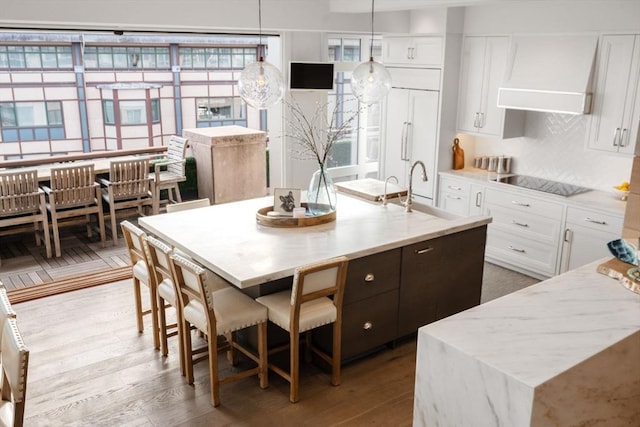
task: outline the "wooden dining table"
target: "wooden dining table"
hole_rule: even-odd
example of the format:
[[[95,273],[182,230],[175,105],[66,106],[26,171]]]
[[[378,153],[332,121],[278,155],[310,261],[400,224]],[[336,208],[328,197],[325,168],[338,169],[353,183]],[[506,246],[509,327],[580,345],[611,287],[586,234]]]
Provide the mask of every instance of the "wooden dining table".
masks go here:
[[[34,169],[38,171],[38,177],[39,181],[49,181],[51,177],[51,168],[60,167],[93,164],[95,173],[98,174],[108,173],[110,170],[110,162],[115,161],[132,159],[151,158],[159,154],[166,152],[166,146],[160,146],[158,147],[150,147],[138,149],[91,153],[83,153],[32,159],[25,159],[9,160],[0,162],[0,173],[18,171],[23,168]]]
[[[51,169],[70,166],[81,166],[93,164],[96,175],[105,173],[109,173],[111,162],[125,160],[145,158],[145,156],[126,155],[128,156],[104,158],[99,158],[91,160],[84,160],[68,162],[63,162],[47,163],[27,168],[31,170],[37,170],[38,176],[38,180],[41,182],[49,181],[51,177]],[[6,172],[17,171],[23,168],[6,168],[4,169],[0,169],[0,172]]]

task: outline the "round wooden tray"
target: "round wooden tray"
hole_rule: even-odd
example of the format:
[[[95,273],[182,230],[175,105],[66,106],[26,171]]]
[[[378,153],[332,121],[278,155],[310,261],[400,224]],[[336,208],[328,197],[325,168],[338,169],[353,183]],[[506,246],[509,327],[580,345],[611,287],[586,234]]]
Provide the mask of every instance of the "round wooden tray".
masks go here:
[[[282,217],[271,217],[266,214],[273,210],[273,205],[257,210],[256,217],[257,222],[262,225],[272,227],[286,227],[290,228],[311,226],[323,224],[335,221],[336,217],[336,212],[335,210],[327,214],[314,216],[305,216],[304,218]],[[306,203],[302,203],[301,206],[306,208]]]

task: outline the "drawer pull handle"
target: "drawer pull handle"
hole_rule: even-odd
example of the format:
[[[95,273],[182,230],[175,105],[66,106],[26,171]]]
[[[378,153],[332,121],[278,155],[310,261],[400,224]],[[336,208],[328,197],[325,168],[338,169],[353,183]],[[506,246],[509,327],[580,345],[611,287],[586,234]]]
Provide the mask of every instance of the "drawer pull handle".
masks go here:
[[[510,245],[508,248],[513,251],[521,253],[525,253],[526,251],[524,249],[516,248]]]
[[[420,254],[424,254],[433,250],[433,247],[428,247],[428,248],[417,250],[415,250],[415,254],[422,255]]]
[[[592,219],[588,217],[584,219],[586,220],[585,221],[596,224],[601,225],[607,225],[606,221],[601,221]]]
[[[460,191],[462,190],[462,188],[457,186],[453,186],[449,185],[448,188],[453,190]]]
[[[460,196],[456,196],[448,195],[446,196],[448,199],[461,200],[461,197]]]
[[[367,273],[364,278],[365,282],[373,282],[375,279],[375,277],[373,273]]]
[[[477,192],[476,195],[476,201],[475,203],[476,207],[481,207],[481,203],[482,197],[481,199],[482,193],[483,192]]]
[[[526,223],[521,223],[515,220],[512,220],[512,223],[515,225],[522,227],[528,227],[530,226]]]
[[[512,205],[513,204],[520,206],[526,207],[530,207],[530,204],[526,203],[524,203],[516,201],[512,201]]]
[[[362,329],[366,331],[373,329],[373,322],[369,321],[368,321],[364,323]]]

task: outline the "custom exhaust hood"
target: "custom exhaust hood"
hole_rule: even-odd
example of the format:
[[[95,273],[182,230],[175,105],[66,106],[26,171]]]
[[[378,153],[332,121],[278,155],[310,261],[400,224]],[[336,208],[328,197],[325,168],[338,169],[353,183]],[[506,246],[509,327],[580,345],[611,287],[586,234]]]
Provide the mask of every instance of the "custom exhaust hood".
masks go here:
[[[597,35],[584,35],[514,35],[512,39],[508,63],[504,79],[498,91],[498,107],[511,109],[576,114],[589,114],[591,104],[591,81],[597,42]]]

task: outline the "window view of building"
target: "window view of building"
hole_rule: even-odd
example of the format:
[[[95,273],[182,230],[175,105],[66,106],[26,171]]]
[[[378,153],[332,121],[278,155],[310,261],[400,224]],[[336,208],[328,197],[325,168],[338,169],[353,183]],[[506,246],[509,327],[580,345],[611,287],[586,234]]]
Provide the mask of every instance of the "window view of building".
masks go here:
[[[368,177],[377,177],[379,164],[380,130],[381,111],[380,104],[375,104],[365,107],[360,106],[350,90],[351,80],[351,72],[337,71],[335,78],[334,91],[329,93],[330,112],[335,112],[333,123],[339,125],[357,113],[357,119],[353,121],[352,131],[334,145],[330,158],[329,165],[332,169],[332,176],[335,181],[349,180]],[[355,66],[369,57],[369,48],[372,39],[366,37],[358,38],[350,37],[329,37],[328,42],[328,56],[330,61],[335,61],[337,69],[347,69]],[[373,52],[374,58],[379,62],[382,54],[381,40],[373,39]]]
[[[184,128],[236,125],[267,130],[266,112],[249,109],[239,96],[237,82],[241,71],[258,57],[259,39],[254,36],[129,35],[64,33],[16,33],[0,32],[0,71],[4,70],[7,77],[0,77],[0,159],[13,159],[69,153],[92,152],[163,145],[171,135],[181,134]],[[362,109],[350,91],[350,71],[336,71],[334,89],[328,93],[328,104],[340,106],[335,111],[334,123],[340,124],[350,116],[357,115],[350,132],[334,146],[328,162],[337,181],[376,175],[378,166],[380,109],[378,105]],[[336,70],[350,70],[369,56],[370,38],[350,35],[328,37],[328,60],[336,64]],[[381,41],[374,39],[374,57],[381,56]]]
[[[247,113],[247,107],[238,95],[237,82],[240,73],[246,65],[256,60],[259,40],[254,36],[239,36],[133,35],[62,33],[20,33],[2,32],[0,36],[0,75],[0,114],[0,159],[15,159],[68,153],[91,152],[162,145],[173,135],[181,134],[183,128],[238,125],[261,129],[266,127],[266,113]]]

